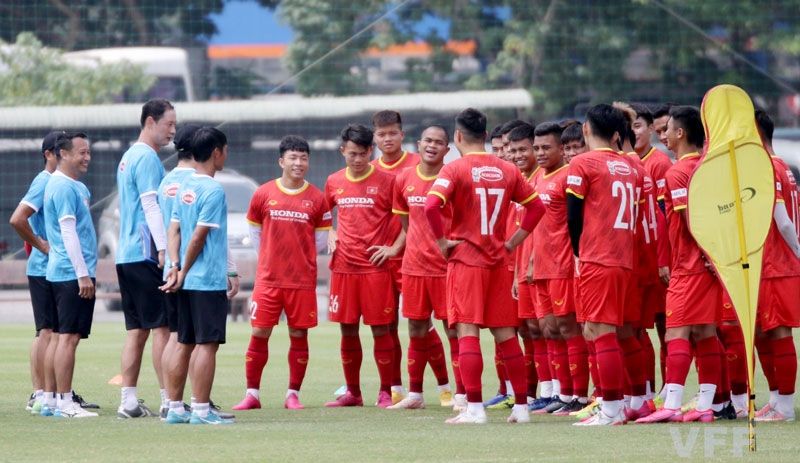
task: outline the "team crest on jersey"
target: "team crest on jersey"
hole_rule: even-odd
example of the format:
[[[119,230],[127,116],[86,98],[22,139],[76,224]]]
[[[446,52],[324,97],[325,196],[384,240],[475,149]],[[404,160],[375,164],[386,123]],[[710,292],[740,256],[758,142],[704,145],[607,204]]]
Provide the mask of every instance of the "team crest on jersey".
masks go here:
[[[613,175],[621,175],[626,176],[631,174],[630,166],[626,163],[621,161],[607,161],[607,165],[609,172]]]
[[[344,189],[340,188],[336,190],[337,194],[342,194],[344,191]]]
[[[90,206],[90,201],[88,197],[84,197],[83,200],[84,204],[88,209]]]
[[[164,191],[165,197],[169,197],[174,198],[177,196],[177,193],[180,185],[177,183],[172,183],[168,185],[167,186]]]
[[[414,191],[415,187],[412,185],[410,185],[405,189],[410,192]]]
[[[196,199],[196,193],[192,190],[185,190],[181,196],[181,201],[186,204],[190,205],[194,203]]]
[[[471,172],[472,176],[473,182],[479,182],[482,180],[493,182],[495,181],[499,181],[503,179],[503,175],[502,171],[498,168],[493,166],[484,166],[482,167],[473,167]]]
[[[125,167],[126,161],[122,160],[119,166],[119,170],[123,172]]]
[[[303,200],[302,202],[302,206],[308,208],[312,208],[313,206],[313,205],[312,201],[308,200]]]
[[[366,190],[366,193],[369,194],[378,194],[378,187],[374,186],[368,186]]]
[[[274,200],[269,200],[268,203],[270,206],[274,206],[278,204],[278,201],[273,199]]]

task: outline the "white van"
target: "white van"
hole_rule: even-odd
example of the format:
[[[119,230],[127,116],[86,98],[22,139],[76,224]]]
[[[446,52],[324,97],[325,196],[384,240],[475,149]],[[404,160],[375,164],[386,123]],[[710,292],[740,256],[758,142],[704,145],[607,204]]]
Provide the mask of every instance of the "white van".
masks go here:
[[[157,78],[155,83],[144,96],[144,100],[152,98],[163,98],[173,101],[195,101],[195,95],[190,76],[188,54],[184,49],[175,47],[117,47],[109,48],[90,49],[65,53],[64,57],[72,64],[90,66],[95,67],[100,64],[111,64],[125,61],[142,66],[144,74]]]

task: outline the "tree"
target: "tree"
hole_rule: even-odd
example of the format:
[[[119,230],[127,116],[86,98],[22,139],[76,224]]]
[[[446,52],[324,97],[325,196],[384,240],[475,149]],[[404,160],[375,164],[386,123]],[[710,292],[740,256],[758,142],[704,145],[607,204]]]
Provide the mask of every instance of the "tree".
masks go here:
[[[153,85],[155,78],[145,75],[141,67],[125,62],[88,68],[72,64],[65,59],[61,50],[43,47],[40,41],[32,33],[21,33],[13,45],[0,41],[0,106],[53,105],[74,105],[107,103],[112,102],[123,93],[136,94],[143,93]]]

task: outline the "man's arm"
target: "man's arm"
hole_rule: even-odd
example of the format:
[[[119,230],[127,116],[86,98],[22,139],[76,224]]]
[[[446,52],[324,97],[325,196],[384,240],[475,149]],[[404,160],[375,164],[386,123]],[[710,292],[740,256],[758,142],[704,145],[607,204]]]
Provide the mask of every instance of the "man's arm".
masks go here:
[[[153,191],[142,194],[140,198],[145,217],[145,220],[149,229],[153,240],[158,251],[158,264],[159,268],[163,268],[165,251],[167,247],[167,240],[166,231],[164,227],[163,216],[157,200],[157,192]]]
[[[429,194],[426,198],[424,209],[425,216],[432,231],[442,254],[447,259],[452,248],[464,241],[462,240],[448,240],[444,235],[444,227],[441,214],[441,207],[445,201],[439,196],[435,194]]]
[[[583,227],[583,207],[584,203],[583,199],[571,194],[567,194],[567,220],[570,237],[573,250],[575,257],[579,256],[579,248]]]
[[[520,223],[520,227],[505,244],[506,249],[510,252],[524,241],[524,240],[533,230],[545,214],[546,208],[538,195],[523,205],[525,209],[525,213]]]
[[[15,210],[11,217],[10,222],[12,226],[23,240],[44,254],[49,254],[49,243],[36,235],[33,231],[28,220],[36,211],[27,204],[20,203]]]
[[[186,276],[200,254],[205,245],[208,234],[212,227],[197,225],[193,233],[187,246],[183,264],[178,272],[178,278],[175,287],[176,290],[181,288]]]
[[[773,216],[778,229],[787,246],[792,250],[796,257],[800,258],[800,243],[797,236],[794,224],[790,219],[784,202],[776,202]]]
[[[78,236],[75,217],[71,216],[66,216],[59,220],[61,230],[61,234],[68,257],[72,265],[77,277],[80,297],[90,299],[94,297],[95,289],[94,284],[90,277],[89,271],[82,253],[81,243]]]
[[[171,220],[168,232],[168,252],[171,264],[180,266],[180,258],[179,254],[181,241],[180,228],[180,222],[176,220]],[[165,280],[165,284],[158,289],[167,292],[174,292],[180,288],[175,286],[178,279],[178,267],[173,265],[168,271]]]

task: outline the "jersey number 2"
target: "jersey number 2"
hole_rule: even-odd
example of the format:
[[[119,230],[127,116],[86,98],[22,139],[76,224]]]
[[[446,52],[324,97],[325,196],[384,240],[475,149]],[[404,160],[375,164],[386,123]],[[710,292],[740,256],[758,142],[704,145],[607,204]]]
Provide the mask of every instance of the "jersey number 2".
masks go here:
[[[632,183],[625,183],[618,181],[614,181],[612,184],[612,197],[616,198],[620,198],[620,203],[619,208],[613,228],[619,229],[634,230],[634,225],[635,211],[634,207],[636,200],[634,193],[634,189]],[[628,217],[632,219],[628,222],[624,221],[626,211],[627,209]]]

